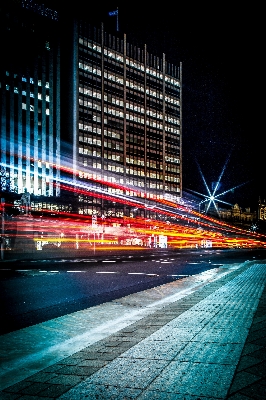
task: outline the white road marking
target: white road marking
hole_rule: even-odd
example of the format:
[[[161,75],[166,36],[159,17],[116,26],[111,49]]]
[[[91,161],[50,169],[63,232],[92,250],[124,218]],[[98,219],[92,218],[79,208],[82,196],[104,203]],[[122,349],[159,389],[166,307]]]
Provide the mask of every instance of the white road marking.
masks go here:
[[[130,273],[130,272],[127,274],[132,274],[141,275],[145,275],[145,273],[140,273],[142,272],[138,273],[140,272],[134,272]]]
[[[73,273],[84,273],[87,271],[73,271],[70,270],[66,272]]]
[[[96,273],[102,274],[106,274],[104,273],[109,274],[115,274],[119,272],[107,271],[96,271]]]

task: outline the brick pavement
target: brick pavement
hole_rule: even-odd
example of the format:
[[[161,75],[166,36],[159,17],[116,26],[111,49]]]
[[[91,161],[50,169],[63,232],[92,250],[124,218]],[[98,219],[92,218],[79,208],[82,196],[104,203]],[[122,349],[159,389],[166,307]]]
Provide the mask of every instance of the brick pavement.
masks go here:
[[[266,288],[265,286],[256,311],[238,364],[227,398],[231,400],[266,399]]]
[[[64,398],[72,400],[79,399],[150,399],[176,399],[191,400],[224,399],[265,399],[266,384],[265,379],[265,275],[266,263],[247,263],[240,268],[181,299],[132,324],[116,333],[72,355],[0,392],[0,399],[19,399],[24,400]],[[182,320],[189,326],[182,341],[180,334],[175,336],[174,341],[165,341],[165,336],[175,329],[174,324],[178,322],[179,330]],[[134,377],[136,384],[128,381],[124,386],[121,382],[123,368],[125,377],[132,373],[134,364],[141,371]],[[215,375],[226,378],[223,383],[216,382],[220,390],[215,390],[213,383],[208,386],[208,381],[217,379]],[[201,393],[199,380],[207,373],[204,379],[205,391],[202,396],[194,393]],[[201,325],[193,323],[193,316],[198,315],[203,311]],[[177,389],[175,383],[182,378],[183,386],[190,388],[185,392],[181,387]],[[205,352],[200,355],[200,343],[206,343]],[[220,318],[225,318],[226,325],[221,332]],[[170,379],[178,370],[180,375],[175,377],[176,382]],[[193,384],[184,381],[184,376],[188,377]],[[140,352],[145,348],[144,360]],[[201,336],[188,336],[192,332]],[[99,384],[99,377],[103,380],[104,384]],[[193,367],[194,377],[189,371]],[[160,380],[160,376],[164,376],[167,380]],[[225,303],[222,298],[229,296]],[[221,353],[226,361],[221,361]],[[155,342],[151,339],[155,334]],[[120,376],[120,382],[115,380]],[[115,365],[120,366],[116,371]],[[206,333],[209,337],[206,342]],[[235,352],[235,357],[231,355]],[[150,390],[146,389],[150,385]]]

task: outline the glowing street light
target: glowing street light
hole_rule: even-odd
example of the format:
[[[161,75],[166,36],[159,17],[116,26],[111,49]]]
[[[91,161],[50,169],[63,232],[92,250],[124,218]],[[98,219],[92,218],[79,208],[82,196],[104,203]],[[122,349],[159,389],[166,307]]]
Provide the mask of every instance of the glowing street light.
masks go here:
[[[227,202],[220,199],[220,197],[235,189],[240,187],[246,184],[247,182],[240,184],[222,192],[223,193],[216,194],[220,186],[220,182],[223,175],[229,159],[229,157],[228,157],[223,167],[220,175],[218,179],[212,192],[211,191],[208,185],[200,167],[198,163],[197,163],[199,170],[200,174],[202,178],[208,194],[203,194],[193,190],[189,190],[192,192],[199,195],[204,197],[204,200],[200,201],[199,206],[199,212],[201,212],[200,209],[201,204],[206,203],[208,203],[206,208],[205,209],[206,213],[207,213],[211,205],[213,205],[219,217],[219,211],[217,205],[217,203],[221,203],[226,204],[232,206],[232,204]]]

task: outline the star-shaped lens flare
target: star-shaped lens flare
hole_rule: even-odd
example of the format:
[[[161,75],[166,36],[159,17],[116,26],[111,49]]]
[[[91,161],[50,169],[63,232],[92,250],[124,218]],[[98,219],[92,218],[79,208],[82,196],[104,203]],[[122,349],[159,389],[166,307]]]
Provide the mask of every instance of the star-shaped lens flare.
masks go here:
[[[214,189],[211,190],[208,185],[199,164],[197,163],[198,168],[208,194],[203,194],[193,190],[189,190],[192,192],[205,198],[199,203],[199,212],[201,208],[201,205],[207,203],[207,205],[205,208],[206,214],[209,210],[211,205],[213,205],[219,217],[219,211],[217,205],[217,203],[221,203],[233,206],[232,204],[227,202],[223,200],[221,200],[221,196],[223,196],[228,193],[246,184],[247,182],[237,185],[226,190],[220,193],[217,193],[220,186],[221,180],[224,173],[230,157],[230,154],[223,167],[219,177],[215,185]]]

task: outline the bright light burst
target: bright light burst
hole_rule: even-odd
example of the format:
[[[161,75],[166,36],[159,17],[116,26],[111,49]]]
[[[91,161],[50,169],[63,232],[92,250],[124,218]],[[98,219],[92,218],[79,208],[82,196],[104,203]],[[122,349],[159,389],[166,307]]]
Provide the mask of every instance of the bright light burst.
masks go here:
[[[209,210],[211,205],[213,205],[219,217],[219,211],[217,205],[217,203],[221,203],[233,206],[232,204],[227,202],[223,200],[221,200],[221,196],[223,196],[228,193],[246,184],[247,182],[237,185],[219,193],[217,193],[218,190],[220,186],[220,183],[224,173],[230,157],[230,155],[229,155],[223,167],[219,177],[217,181],[213,190],[211,192],[211,190],[207,183],[199,164],[197,163],[198,168],[208,194],[203,194],[196,191],[190,190],[190,191],[203,197],[205,198],[199,203],[199,209],[200,211],[201,204],[207,203],[206,210],[206,214]]]

